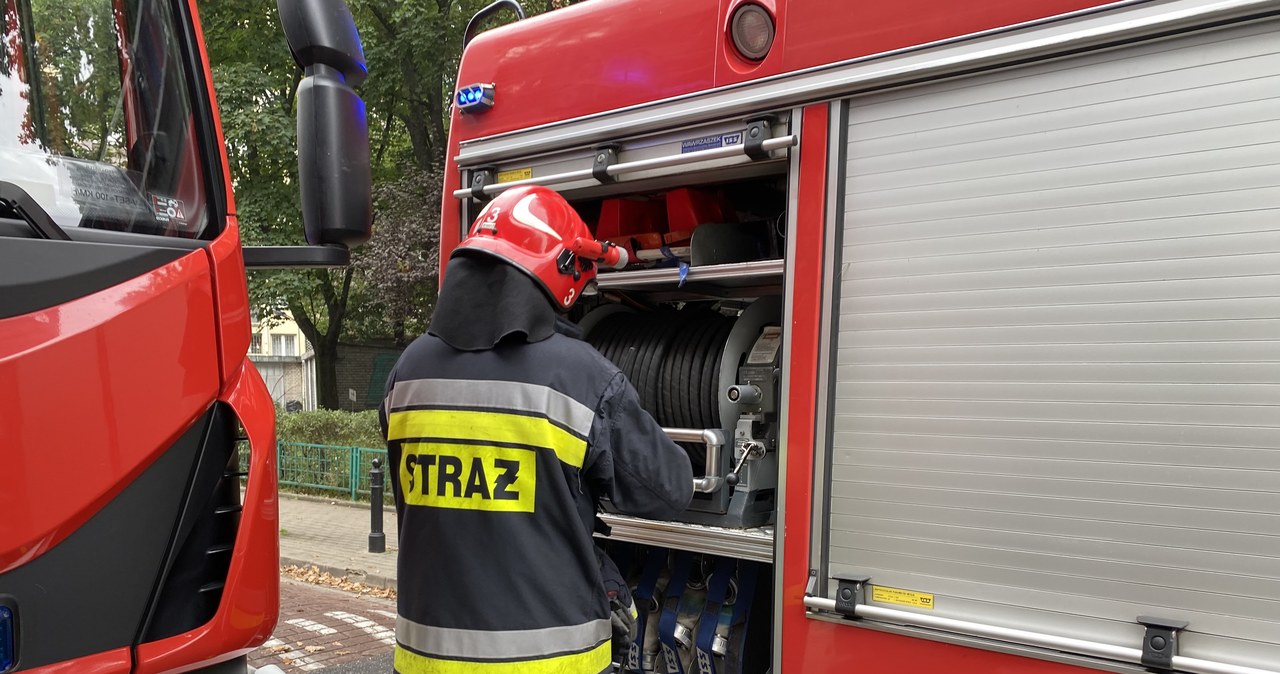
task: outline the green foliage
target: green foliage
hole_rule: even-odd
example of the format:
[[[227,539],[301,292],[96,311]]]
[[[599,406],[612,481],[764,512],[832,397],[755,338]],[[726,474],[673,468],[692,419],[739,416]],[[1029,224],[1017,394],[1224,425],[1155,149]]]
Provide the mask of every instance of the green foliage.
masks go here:
[[[44,127],[42,139],[48,149],[57,154],[93,160],[107,160],[117,164],[124,164],[124,144],[123,121],[118,109],[121,102],[120,60],[111,3],[99,0],[35,0],[31,4],[31,17],[35,25],[42,102]]]
[[[441,178],[436,174],[423,172],[409,165],[396,178],[383,181],[377,185],[374,194],[377,236],[367,243],[354,258],[353,264],[366,309],[372,309],[377,322],[383,333],[390,328],[398,345],[405,344],[409,335],[419,334],[425,330],[434,302],[437,283],[439,229],[434,218],[423,217],[425,213],[439,213]]]
[[[434,298],[440,204],[440,187],[454,79],[461,52],[463,30],[473,14],[492,0],[348,0],[361,35],[370,75],[359,90],[367,105],[374,184],[374,240],[353,253],[355,269],[252,273],[249,280],[251,301],[260,308],[286,305],[316,351],[318,399],[322,407],[338,408],[335,367],[338,340],[393,338],[403,344],[424,330]],[[293,62],[279,25],[276,3],[257,0],[198,0],[218,98],[243,239],[257,245],[297,245],[302,243],[301,209],[297,187],[294,95],[301,73]],[[533,14],[567,4],[567,0],[541,0],[526,4]]]
[[[380,429],[376,410],[353,412],[324,409],[294,413],[277,413],[277,436],[279,441],[369,448],[380,448],[385,446]]]

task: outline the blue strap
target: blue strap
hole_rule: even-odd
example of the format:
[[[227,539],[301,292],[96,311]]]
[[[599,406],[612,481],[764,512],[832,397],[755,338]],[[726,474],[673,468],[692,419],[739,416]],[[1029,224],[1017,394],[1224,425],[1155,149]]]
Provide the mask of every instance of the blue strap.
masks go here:
[[[728,674],[741,674],[745,645],[748,641],[747,628],[747,620],[756,589],[759,563],[743,561],[738,571],[738,593],[734,609],[732,625],[736,626],[741,625],[742,634],[738,644],[737,657],[738,668],[736,672],[732,672]]]
[[[666,589],[665,604],[659,623],[659,639],[662,644],[666,662],[666,670],[668,674],[685,674],[675,637],[675,633],[680,606],[680,600],[686,587],[692,563],[692,555],[687,552],[677,552],[675,556],[671,575]]]
[[[664,245],[660,247],[660,251],[663,255],[665,259],[663,266],[670,266],[670,262],[674,261],[675,265],[678,269],[678,276],[679,280],[678,287],[684,287],[689,270],[689,265],[685,262],[674,255],[668,246]]]
[[[625,669],[636,674],[643,674],[643,649],[649,612],[648,603],[653,597],[657,580],[666,565],[667,551],[655,548],[649,551],[644,570],[633,597],[637,611],[637,635],[629,650],[627,663]]]
[[[695,644],[696,649],[695,653],[699,674],[716,674],[715,657],[713,646],[721,611],[736,565],[736,559],[723,557],[718,559],[716,567],[709,581],[707,599],[703,612],[699,620]]]

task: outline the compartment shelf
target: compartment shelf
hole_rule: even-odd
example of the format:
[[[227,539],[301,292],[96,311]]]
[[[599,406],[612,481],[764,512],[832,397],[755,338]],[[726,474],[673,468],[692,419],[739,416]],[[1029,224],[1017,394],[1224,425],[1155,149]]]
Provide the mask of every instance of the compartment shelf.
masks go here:
[[[756,528],[736,529],[679,522],[656,521],[608,513],[600,513],[599,518],[613,530],[608,537],[596,533],[596,537],[737,558],[768,563],[772,563],[774,550],[774,526],[770,525]]]
[[[729,289],[736,288],[741,289],[772,286],[782,287],[785,267],[782,258],[757,261],[696,267],[689,267],[684,288],[692,290],[704,286]],[[679,279],[678,269],[671,267],[633,271],[622,271],[598,274],[597,282],[601,290],[644,290],[677,291],[682,289],[678,287]]]

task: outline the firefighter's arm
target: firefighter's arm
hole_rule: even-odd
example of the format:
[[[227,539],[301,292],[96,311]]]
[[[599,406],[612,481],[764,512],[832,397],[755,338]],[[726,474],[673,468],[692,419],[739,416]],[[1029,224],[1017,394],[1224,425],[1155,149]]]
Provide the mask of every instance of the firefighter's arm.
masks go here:
[[[670,519],[686,509],[692,498],[692,469],[687,453],[668,438],[656,421],[641,406],[638,394],[622,373],[617,373],[602,398],[594,428],[588,477],[593,483],[603,485],[614,507],[622,513],[654,519]]]

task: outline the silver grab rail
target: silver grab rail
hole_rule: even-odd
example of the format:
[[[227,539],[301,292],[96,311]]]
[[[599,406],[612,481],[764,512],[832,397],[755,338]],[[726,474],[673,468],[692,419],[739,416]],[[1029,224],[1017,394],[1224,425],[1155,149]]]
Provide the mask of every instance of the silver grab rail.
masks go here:
[[[1023,630],[885,608],[858,603],[854,610],[855,616],[896,624],[921,627],[1068,652],[1137,664],[1141,664],[1143,653],[1141,649]],[[1173,655],[1171,660],[1175,670],[1199,674],[1280,674],[1276,671]],[[823,597],[805,596],[804,605],[811,610],[837,613],[836,600]]]
[[[746,145],[741,143],[724,147],[613,164],[603,170],[611,177],[647,170],[663,168],[738,156],[746,154]],[[548,186],[594,178],[593,169],[588,168],[549,175],[486,185],[479,190],[485,195],[492,195],[511,188],[528,185]],[[798,138],[795,134],[764,140],[760,146],[763,151],[771,151],[791,147],[798,143]],[[463,199],[473,196],[472,188],[457,189],[452,193],[455,198]]]

